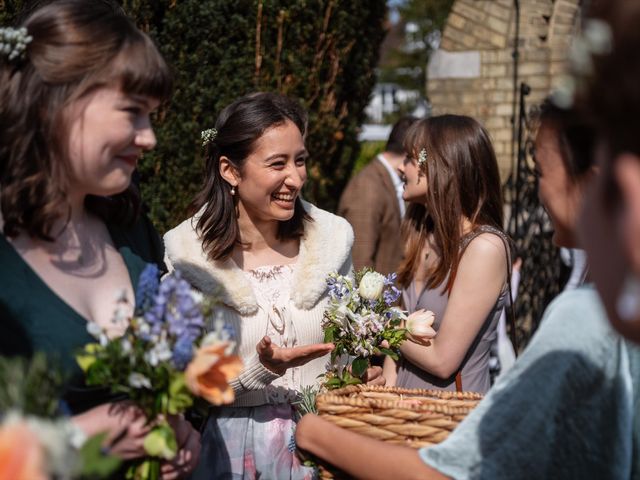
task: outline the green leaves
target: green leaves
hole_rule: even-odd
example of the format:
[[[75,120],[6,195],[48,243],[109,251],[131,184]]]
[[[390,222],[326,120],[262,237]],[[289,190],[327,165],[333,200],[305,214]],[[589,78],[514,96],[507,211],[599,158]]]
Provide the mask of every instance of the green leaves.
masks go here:
[[[399,358],[398,354],[393,350],[387,348],[379,347],[379,352],[392,358],[392,359],[397,361]]]
[[[146,436],[143,443],[146,452],[151,456],[161,458],[166,460],[170,460],[174,458],[178,450],[177,443],[173,429],[166,423],[160,423],[149,432]]]
[[[341,388],[351,385],[355,385],[363,383],[359,377],[352,375],[348,369],[345,369],[341,372],[335,372],[331,373],[328,379],[324,382],[323,386],[329,390]]]
[[[299,394],[299,397],[296,401],[292,402],[296,409],[298,416],[301,417],[309,413],[317,413],[316,402],[316,398],[319,392],[318,387],[312,386],[303,386]]]
[[[356,357],[358,358],[354,359],[351,365],[353,375],[358,378],[362,378],[366,371],[369,366],[369,358]]]
[[[333,343],[336,337],[337,327],[333,325],[328,325],[324,330],[324,343]]]
[[[117,457],[109,455],[105,455],[103,445],[107,435],[106,433],[101,433],[90,438],[85,442],[80,451],[81,460],[82,464],[81,473],[82,478],[106,478],[117,470],[121,464],[121,460]]]
[[[55,361],[48,359],[44,353],[37,353],[30,359],[18,357],[12,358],[0,357],[0,412],[5,412],[15,408],[25,414],[48,418],[52,418],[58,413],[59,401],[63,388],[64,378]]]
[[[193,398],[185,382],[185,378],[183,373],[179,373],[172,378],[169,388],[169,397],[167,411],[171,414],[178,414],[183,412],[193,404]]]

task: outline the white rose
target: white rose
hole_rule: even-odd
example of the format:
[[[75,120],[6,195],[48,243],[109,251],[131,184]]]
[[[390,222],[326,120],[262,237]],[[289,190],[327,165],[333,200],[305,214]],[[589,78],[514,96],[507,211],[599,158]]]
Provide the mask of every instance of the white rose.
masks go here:
[[[419,310],[409,315],[406,321],[406,327],[411,335],[416,337],[427,338],[429,339],[435,337],[436,333],[432,326],[435,319],[435,315],[433,312],[425,310]]]
[[[385,277],[379,273],[375,272],[367,272],[362,278],[359,285],[358,291],[361,297],[368,300],[378,300],[381,295],[385,285],[384,283]]]

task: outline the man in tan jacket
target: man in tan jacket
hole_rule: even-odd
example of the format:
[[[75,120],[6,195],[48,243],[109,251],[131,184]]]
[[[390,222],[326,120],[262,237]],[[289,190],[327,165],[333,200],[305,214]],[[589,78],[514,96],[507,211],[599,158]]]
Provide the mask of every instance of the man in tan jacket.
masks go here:
[[[375,158],[354,177],[350,180],[341,197],[338,208],[338,214],[346,218],[354,229],[355,241],[352,252],[353,256],[354,268],[358,270],[368,266],[385,275],[396,271],[403,256],[404,249],[400,233],[401,220],[404,214],[405,204],[402,198],[403,184],[397,170],[406,155],[403,146],[403,140],[406,132],[417,118],[407,116],[398,120],[392,129],[384,151]]]

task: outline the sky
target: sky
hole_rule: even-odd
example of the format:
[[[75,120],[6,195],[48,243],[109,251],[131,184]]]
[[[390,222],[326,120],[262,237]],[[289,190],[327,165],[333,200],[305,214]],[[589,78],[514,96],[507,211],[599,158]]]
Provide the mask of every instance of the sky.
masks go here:
[[[387,0],[387,4],[390,9],[390,21],[395,24],[398,21],[399,17],[396,7],[404,3],[406,1],[404,0]]]

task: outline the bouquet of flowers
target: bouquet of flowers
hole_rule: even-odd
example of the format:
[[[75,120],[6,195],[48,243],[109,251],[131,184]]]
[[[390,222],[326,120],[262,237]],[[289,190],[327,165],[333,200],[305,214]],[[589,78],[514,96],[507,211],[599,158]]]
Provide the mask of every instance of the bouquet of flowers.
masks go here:
[[[339,388],[348,385],[362,383],[362,378],[369,365],[369,360],[372,355],[386,354],[397,360],[399,347],[406,337],[406,330],[401,326],[406,317],[404,312],[395,305],[400,295],[400,290],[394,286],[396,275],[392,274],[386,277],[370,269],[366,268],[356,273],[354,279],[334,273],[330,274],[327,281],[330,302],[324,314],[323,327],[325,336],[323,341],[334,343],[335,347],[331,355],[332,366],[324,384],[327,389]],[[350,359],[350,368],[339,367],[336,361],[339,357],[346,354]]]
[[[160,281],[158,269],[150,265],[142,273],[136,294],[135,316],[126,319],[126,297],[122,296],[114,320],[128,322],[124,336],[110,340],[104,330],[94,323],[87,327],[100,342],[88,345],[76,358],[86,374],[87,384],[109,386],[113,392],[122,393],[141,409],[154,426],[144,440],[144,447],[149,456],[129,469],[127,478],[144,479],[157,479],[160,475],[160,460],[172,460],[177,453],[178,447],[174,432],[166,420],[167,415],[183,414],[193,404],[194,396],[199,396],[215,405],[231,403],[235,396],[228,382],[239,374],[242,368],[241,360],[232,353],[235,347],[233,332],[221,320],[217,320],[214,330],[203,337],[204,319],[213,314],[214,301],[202,298],[176,271]]]
[[[43,353],[37,353],[32,359],[14,358],[0,358],[0,436],[0,479],[23,480],[46,480],[50,478],[65,480],[75,478],[105,478],[116,470],[121,460],[104,454],[101,448],[105,435],[101,434],[88,439],[64,414],[64,403],[60,400],[64,382],[60,370],[51,365],[50,361]]]

